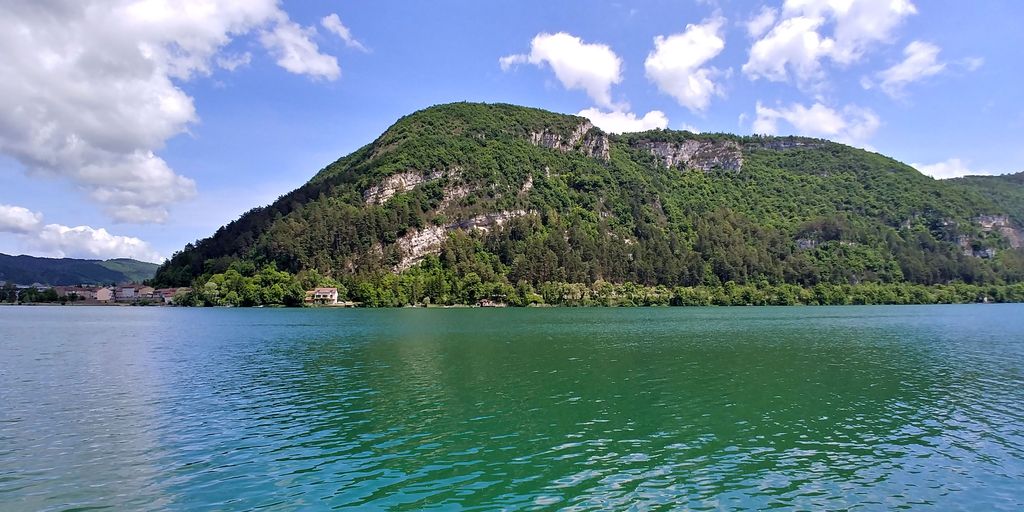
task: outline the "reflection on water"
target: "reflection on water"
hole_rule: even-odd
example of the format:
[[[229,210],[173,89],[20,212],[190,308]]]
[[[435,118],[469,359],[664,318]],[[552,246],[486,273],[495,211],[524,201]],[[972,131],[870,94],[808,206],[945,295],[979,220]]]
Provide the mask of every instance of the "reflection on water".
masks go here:
[[[804,308],[468,310],[202,310],[126,308],[0,308],[0,502],[5,510],[60,510],[75,507],[152,510],[374,508],[563,508],[572,510],[637,508],[760,509],[779,507],[822,509],[921,507],[1020,510],[1024,497],[1024,306],[977,306]]]

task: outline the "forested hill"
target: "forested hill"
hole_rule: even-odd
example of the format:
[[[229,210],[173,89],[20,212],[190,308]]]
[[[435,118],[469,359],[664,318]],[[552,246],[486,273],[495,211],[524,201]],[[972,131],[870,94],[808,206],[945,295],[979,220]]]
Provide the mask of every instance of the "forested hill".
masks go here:
[[[425,297],[521,294],[546,283],[630,283],[671,287],[764,284],[953,283],[998,284],[1024,281],[1024,254],[1021,250],[1022,196],[964,181],[938,181],[886,156],[823,140],[794,137],[747,137],[662,130],[622,135],[607,135],[583,118],[510,105],[461,103],[432,107],[404,117],[373,142],[321,170],[307,184],[219,229],[213,236],[185,247],[158,270],[156,285],[201,285],[227,271],[250,276],[270,262],[283,271],[339,281],[355,299],[401,286],[409,303]]]
[[[1015,226],[1024,226],[1024,172],[995,176],[968,176],[948,181],[966,187],[976,191],[992,200],[1000,210],[1006,212],[1012,220]]]
[[[158,265],[129,259],[91,260],[67,258],[43,258],[24,255],[16,256],[0,254],[0,281],[26,285],[38,283],[54,286],[62,285],[91,284],[95,285],[140,282],[152,278],[156,272]]]

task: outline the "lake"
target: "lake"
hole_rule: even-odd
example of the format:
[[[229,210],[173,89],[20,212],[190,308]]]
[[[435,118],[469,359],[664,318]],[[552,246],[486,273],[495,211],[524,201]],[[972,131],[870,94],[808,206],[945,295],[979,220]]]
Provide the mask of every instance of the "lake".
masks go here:
[[[964,305],[958,306],[599,309],[403,309],[399,310],[123,308],[115,307],[0,307],[0,510],[111,510],[528,509],[859,510],[924,509],[1021,510],[1024,506],[1024,305]]]

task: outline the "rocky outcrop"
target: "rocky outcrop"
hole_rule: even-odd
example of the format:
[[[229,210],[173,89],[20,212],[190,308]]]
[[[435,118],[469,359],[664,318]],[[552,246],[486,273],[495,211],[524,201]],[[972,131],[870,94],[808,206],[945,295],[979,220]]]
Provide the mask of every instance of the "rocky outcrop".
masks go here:
[[[448,228],[442,226],[431,226],[406,234],[395,242],[402,254],[402,258],[392,271],[401,272],[410,268],[430,254],[438,254],[441,246],[447,235]]]
[[[1000,233],[1006,238],[1011,248],[1018,249],[1024,247],[1024,231],[1008,226],[1000,229]]]
[[[535,145],[556,150],[565,153],[577,151],[587,156],[605,161],[609,160],[609,150],[610,144],[606,135],[598,130],[588,121],[583,121],[566,137],[548,129],[530,134],[530,142]]]
[[[410,190],[416,186],[428,181],[439,178],[440,174],[436,173],[432,173],[426,176],[416,171],[409,171],[389,176],[380,183],[372,186],[364,192],[364,200],[367,205],[379,205],[385,203],[396,194]]]
[[[529,174],[520,189],[518,195],[524,196],[530,192],[534,188],[533,175]]]
[[[430,226],[407,234],[399,238],[396,242],[402,257],[398,264],[393,267],[393,272],[401,272],[410,268],[421,261],[427,256],[439,254],[441,246],[451,230],[477,230],[486,232],[496,226],[500,226],[514,218],[529,214],[527,210],[509,210],[480,215],[445,226]]]
[[[743,161],[742,151],[738,142],[726,140],[708,140],[692,139],[679,142],[647,141],[641,141],[634,143],[634,147],[638,147],[657,157],[666,167],[684,169],[697,169],[707,172],[717,168],[737,172],[742,169]]]
[[[982,215],[974,219],[983,232],[998,232],[1004,237],[1012,248],[1019,248],[1024,247],[1024,232],[1014,227],[1007,215]]]
[[[446,186],[443,193],[443,197],[440,205],[438,209],[443,211],[455,205],[459,201],[469,196],[476,188],[466,184],[461,184],[459,185],[454,185]]]
[[[586,156],[604,161],[610,160],[609,145],[609,141],[606,135],[602,133],[585,136],[581,142],[580,151]]]
[[[389,176],[376,185],[371,186],[364,193],[364,200],[367,205],[380,205],[385,203],[396,194],[408,191],[421,184],[445,177],[457,177],[460,171],[457,167],[449,170],[436,170],[426,174],[418,171],[409,171]]]
[[[804,148],[811,149],[823,147],[826,143],[819,140],[799,138],[777,138],[771,137],[757,143],[753,146],[766,149],[777,150],[782,150],[798,148]]]
[[[972,256],[978,258],[990,259],[995,257],[997,253],[997,249],[990,247],[984,247],[979,245],[975,245],[974,241],[969,235],[961,235],[957,237],[957,244],[960,246],[962,254],[966,256]]]
[[[818,240],[807,238],[801,238],[796,240],[798,250],[804,251],[805,250],[811,250],[817,248],[819,244]]]
[[[495,226],[500,226],[512,219],[526,215],[528,211],[519,209],[520,210],[512,210],[490,213],[477,216],[470,219],[459,222],[451,226],[452,229],[457,228],[465,230],[475,229],[486,232]]]

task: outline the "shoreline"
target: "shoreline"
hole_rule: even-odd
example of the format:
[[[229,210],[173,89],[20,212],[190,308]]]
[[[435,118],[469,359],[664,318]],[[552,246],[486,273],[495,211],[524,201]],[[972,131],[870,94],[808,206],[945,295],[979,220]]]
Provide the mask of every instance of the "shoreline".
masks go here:
[[[84,304],[36,303],[0,303],[0,306],[15,307],[114,307],[204,309],[285,309],[296,310],[311,309],[346,310],[389,310],[412,309],[439,310],[460,310],[473,309],[490,310],[513,309],[581,309],[585,308],[600,309],[675,309],[698,308],[796,308],[886,306],[938,306],[1024,304],[1024,301],[978,302],[926,302],[892,303],[804,304],[696,304],[674,305],[666,304],[644,305],[610,305],[594,304],[578,305],[556,304],[534,304],[523,306],[514,306],[510,305],[493,307],[461,304],[447,305],[362,306],[334,306],[330,305],[302,306],[269,305],[253,306],[214,305],[208,306],[184,306],[169,304],[158,305],[154,304],[94,303]]]

